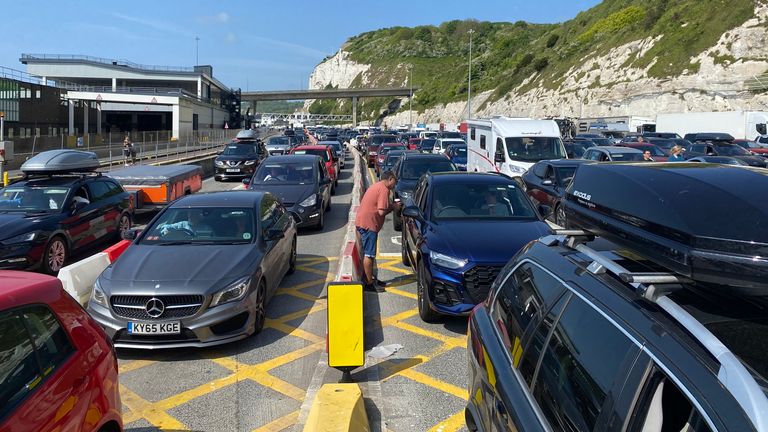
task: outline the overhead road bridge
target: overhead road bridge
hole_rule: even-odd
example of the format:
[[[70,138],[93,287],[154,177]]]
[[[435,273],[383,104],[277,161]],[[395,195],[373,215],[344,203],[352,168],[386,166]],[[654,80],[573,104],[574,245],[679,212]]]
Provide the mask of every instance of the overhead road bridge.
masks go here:
[[[242,100],[248,100],[254,102],[262,101],[285,100],[330,99],[352,99],[353,112],[352,117],[353,124],[357,126],[357,104],[358,98],[369,97],[380,97],[411,96],[414,92],[418,90],[418,87],[405,87],[403,88],[357,88],[335,89],[295,90],[244,92],[241,95]]]

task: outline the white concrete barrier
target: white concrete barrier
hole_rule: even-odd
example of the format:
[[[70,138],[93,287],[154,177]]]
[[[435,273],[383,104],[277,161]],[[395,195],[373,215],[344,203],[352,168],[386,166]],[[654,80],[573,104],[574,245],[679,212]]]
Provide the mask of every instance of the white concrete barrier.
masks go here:
[[[89,300],[94,283],[98,277],[110,264],[109,255],[104,252],[100,252],[89,257],[64,267],[59,272],[58,277],[61,281],[65,290],[77,301],[85,307]]]

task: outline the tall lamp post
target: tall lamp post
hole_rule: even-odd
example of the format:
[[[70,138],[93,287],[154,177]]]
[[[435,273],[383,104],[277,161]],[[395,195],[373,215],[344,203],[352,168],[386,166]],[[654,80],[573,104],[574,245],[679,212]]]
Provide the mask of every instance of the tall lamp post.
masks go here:
[[[412,116],[412,101],[413,95],[412,76],[412,72],[413,66],[414,65],[410,64],[408,65],[409,77],[408,81],[409,85],[409,129],[413,129]]]
[[[469,61],[468,84],[468,96],[467,109],[468,113],[467,115],[467,119],[471,119],[471,84],[472,62],[472,35],[475,31],[472,29],[468,30],[469,36]]]
[[[196,61],[195,66],[199,65],[199,42],[200,38],[197,36],[195,37],[196,45]]]

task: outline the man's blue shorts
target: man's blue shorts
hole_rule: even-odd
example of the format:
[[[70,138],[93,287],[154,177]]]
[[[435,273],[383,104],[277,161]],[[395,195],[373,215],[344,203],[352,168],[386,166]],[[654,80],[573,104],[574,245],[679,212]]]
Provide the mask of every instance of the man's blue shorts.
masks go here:
[[[372,258],[376,258],[377,240],[377,232],[358,227],[357,226],[357,230],[361,237],[361,241],[363,248],[364,256]]]

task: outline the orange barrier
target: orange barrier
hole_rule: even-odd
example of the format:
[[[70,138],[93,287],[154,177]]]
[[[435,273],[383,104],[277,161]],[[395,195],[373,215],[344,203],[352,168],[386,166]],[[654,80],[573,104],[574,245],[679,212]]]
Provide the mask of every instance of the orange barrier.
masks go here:
[[[131,242],[127,240],[121,240],[115,244],[105,249],[103,252],[106,253],[109,259],[110,263],[112,263],[130,246]]]

